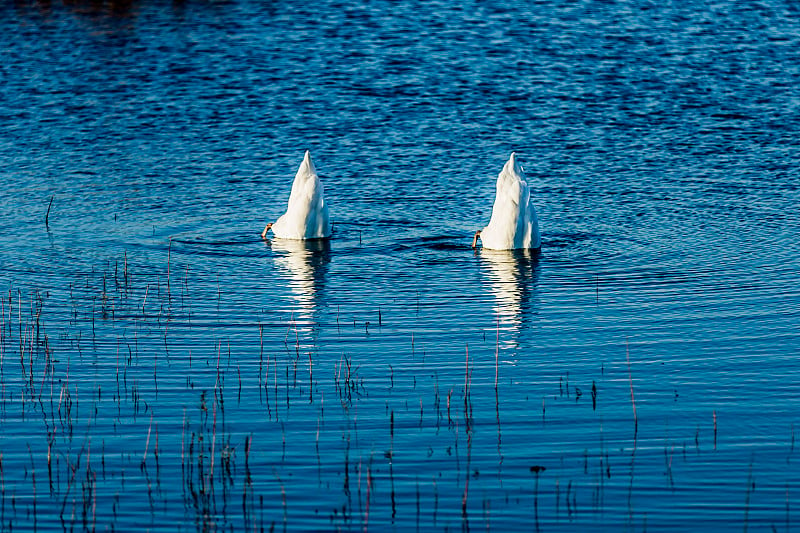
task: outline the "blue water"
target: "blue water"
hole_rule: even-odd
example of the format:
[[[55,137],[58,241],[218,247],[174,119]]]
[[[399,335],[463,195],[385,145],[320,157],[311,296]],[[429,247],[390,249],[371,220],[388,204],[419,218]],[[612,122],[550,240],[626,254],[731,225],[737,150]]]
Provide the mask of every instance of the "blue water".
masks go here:
[[[178,2],[5,2],[0,6],[0,291],[0,529],[9,530],[501,530],[581,531],[795,530],[800,520],[797,437],[800,420],[800,264],[798,254],[800,178],[800,10],[794,2],[364,2]],[[471,237],[490,217],[496,176],[513,150],[525,168],[542,227],[542,254],[472,251]],[[336,228],[330,244],[263,242],[258,233],[286,207],[291,181],[306,149],[312,151]]]

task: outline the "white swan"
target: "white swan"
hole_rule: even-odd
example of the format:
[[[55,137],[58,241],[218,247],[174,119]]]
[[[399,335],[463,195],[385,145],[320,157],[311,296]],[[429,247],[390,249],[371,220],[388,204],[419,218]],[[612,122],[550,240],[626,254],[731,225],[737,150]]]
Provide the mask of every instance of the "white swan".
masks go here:
[[[323,187],[310,156],[310,151],[306,151],[302,162],[295,176],[290,195],[286,212],[278,218],[276,222],[267,224],[261,235],[264,239],[270,228],[276,238],[291,239],[309,239],[328,238],[331,234],[331,227],[328,207],[323,198]]]
[[[513,152],[498,176],[496,187],[496,195],[489,224],[481,230],[476,231],[472,245],[475,249],[479,236],[484,248],[497,250],[520,249],[539,249],[541,245],[541,239],[536,211],[534,207],[530,202],[530,190],[524,178],[523,169],[516,160],[516,156]]]

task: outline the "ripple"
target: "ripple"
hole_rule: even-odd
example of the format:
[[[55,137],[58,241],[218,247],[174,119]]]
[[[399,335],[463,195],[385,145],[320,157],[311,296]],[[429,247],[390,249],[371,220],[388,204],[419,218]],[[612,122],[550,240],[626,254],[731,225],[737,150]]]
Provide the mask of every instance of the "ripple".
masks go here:
[[[798,23],[791,4],[718,2],[714,6],[520,3],[466,6],[436,1],[425,9],[409,4],[174,3],[138,2],[17,2],[0,24],[3,51],[0,145],[5,175],[0,222],[0,399],[5,521],[19,529],[169,524],[167,528],[294,529],[512,529],[524,523],[551,530],[638,529],[644,524],[782,527],[797,522],[790,467],[798,407],[797,172]],[[472,234],[490,218],[497,174],[512,150],[521,157],[543,229],[542,254],[471,250]],[[308,148],[316,156],[333,218],[334,238],[325,243],[262,241],[258,232],[284,209],[298,155]]]

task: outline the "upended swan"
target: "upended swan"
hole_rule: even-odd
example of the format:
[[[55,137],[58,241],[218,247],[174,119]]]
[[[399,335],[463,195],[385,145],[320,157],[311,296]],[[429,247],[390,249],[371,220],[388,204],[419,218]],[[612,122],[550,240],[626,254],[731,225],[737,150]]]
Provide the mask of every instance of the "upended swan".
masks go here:
[[[306,151],[302,162],[294,178],[286,212],[278,218],[276,222],[267,224],[262,233],[262,238],[266,238],[267,231],[271,230],[276,238],[291,239],[312,239],[329,238],[331,234],[331,227],[328,207],[323,198],[323,187],[310,156],[310,151]]]
[[[489,224],[482,229],[476,231],[472,245],[475,249],[479,237],[484,248],[498,250],[523,249],[539,249],[541,245],[541,238],[536,211],[530,200],[530,192],[522,168],[517,161],[515,153],[511,154],[498,177],[496,187],[496,195]]]

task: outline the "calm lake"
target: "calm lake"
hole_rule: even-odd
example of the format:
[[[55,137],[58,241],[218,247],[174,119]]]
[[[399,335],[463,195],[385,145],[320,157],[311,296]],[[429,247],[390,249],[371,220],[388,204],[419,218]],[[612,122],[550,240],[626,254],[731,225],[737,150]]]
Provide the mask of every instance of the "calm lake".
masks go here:
[[[0,530],[454,531],[679,531],[698,530],[795,531],[800,525],[800,214],[800,4],[790,1],[734,2],[526,1],[482,2],[38,1],[0,3],[0,499]],[[489,222],[498,172],[513,151],[524,167],[542,229],[542,253],[472,250],[472,234]],[[285,210],[294,174],[308,148],[325,187],[335,232],[330,242],[263,241],[258,233]]]

